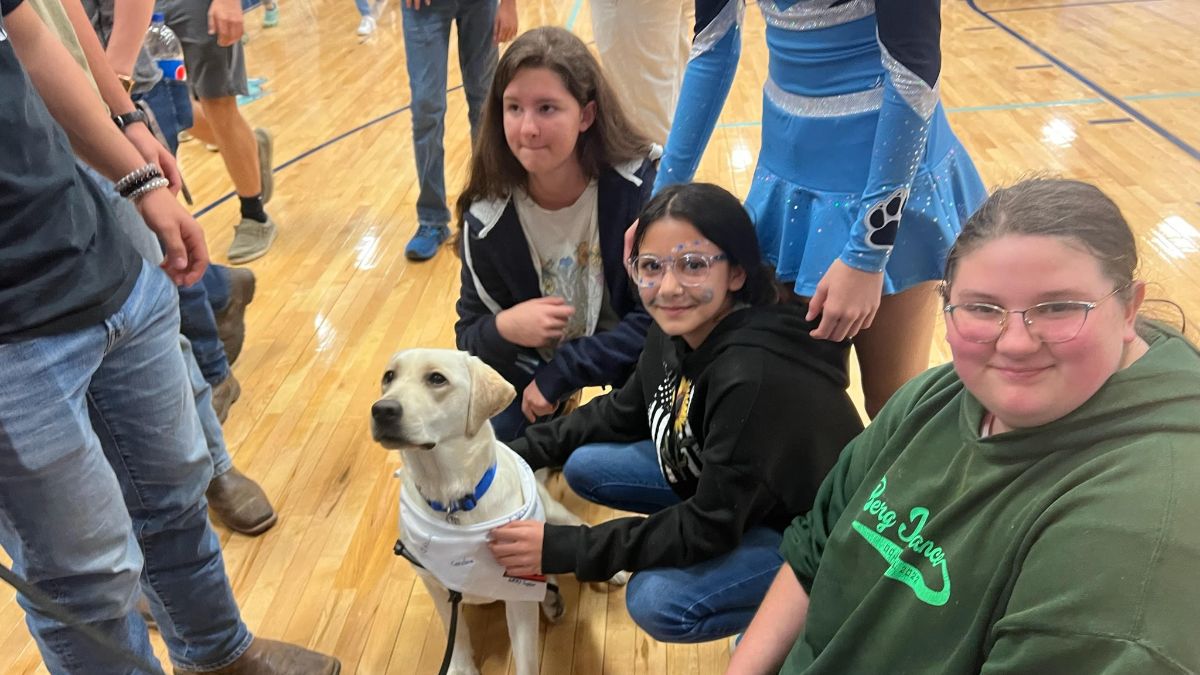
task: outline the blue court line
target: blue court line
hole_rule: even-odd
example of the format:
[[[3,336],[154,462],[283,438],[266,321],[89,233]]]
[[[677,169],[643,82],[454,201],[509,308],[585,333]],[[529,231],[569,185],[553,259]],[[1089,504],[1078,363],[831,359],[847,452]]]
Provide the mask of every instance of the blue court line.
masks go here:
[[[574,3],[570,12],[565,26],[566,30],[573,32],[574,27],[581,9],[583,0],[574,0]]]
[[[272,169],[273,174],[278,172],[300,161],[365,129],[380,123],[410,109],[411,104],[409,104],[384,114],[334,137],[292,158]],[[193,214],[193,218],[198,218],[235,196],[236,192],[230,192]],[[461,84],[447,90],[447,94],[463,88]]]
[[[1025,102],[974,106],[946,107],[946,113],[983,112],[1027,109],[1048,108],[1105,103],[1104,99],[1098,98],[1083,98],[1077,99],[1060,100],[1039,102]]]
[[[1193,91],[1191,92],[1173,92],[1154,94],[1146,94],[1127,96],[1126,100],[1145,101],[1178,99],[1187,98],[1200,97],[1200,91]]]
[[[1200,162],[1200,151],[1183,140],[1104,88],[1006,24],[978,7],[977,0],[966,0],[968,6],[973,10],[1048,60],[1111,103],[1186,153],[1194,159]]]
[[[1157,0],[1093,0],[1085,2],[1053,4],[1027,7],[1006,8],[991,10],[986,10],[992,13],[1005,13],[1040,10],[1055,9],[1068,9],[1076,7],[1121,4],[1138,4],[1159,1]]]

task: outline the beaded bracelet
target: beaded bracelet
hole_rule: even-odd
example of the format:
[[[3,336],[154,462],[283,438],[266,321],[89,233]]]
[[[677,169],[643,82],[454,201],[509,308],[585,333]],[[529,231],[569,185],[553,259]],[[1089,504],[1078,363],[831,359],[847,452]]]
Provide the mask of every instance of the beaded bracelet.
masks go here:
[[[165,177],[161,177],[153,178],[137,187],[128,194],[126,198],[135,201],[146,194],[152,191],[161,188],[169,187],[169,182]]]
[[[116,183],[115,187],[118,193],[122,196],[128,198],[130,193],[149,181],[158,178],[163,178],[163,175],[156,165],[149,163],[133,171],[122,178]]]

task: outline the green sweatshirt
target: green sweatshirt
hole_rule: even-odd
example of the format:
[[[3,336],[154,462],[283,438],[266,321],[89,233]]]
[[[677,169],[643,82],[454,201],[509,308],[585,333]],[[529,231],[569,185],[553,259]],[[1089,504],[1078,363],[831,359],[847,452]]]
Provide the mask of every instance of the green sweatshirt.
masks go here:
[[[1177,333],[1151,325],[1142,331],[1151,349],[1128,368],[1117,373],[1083,406],[1049,425],[979,438],[984,410],[948,365],[934,369],[904,386],[866,430],[849,445],[819,490],[813,511],[791,523],[781,550],[811,598],[806,626],[781,673],[863,674],[928,673],[1133,674],[1200,673],[1200,352]]]

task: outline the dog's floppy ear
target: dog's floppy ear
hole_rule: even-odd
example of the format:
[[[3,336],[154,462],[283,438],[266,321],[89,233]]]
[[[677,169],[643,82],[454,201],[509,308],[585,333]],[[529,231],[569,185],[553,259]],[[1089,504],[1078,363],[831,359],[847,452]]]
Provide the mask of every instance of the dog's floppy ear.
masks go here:
[[[495,415],[502,411],[512,402],[516,395],[515,388],[497,372],[476,356],[467,356],[467,362],[471,377],[471,391],[467,414],[466,433],[469,438],[475,436],[482,425]]]

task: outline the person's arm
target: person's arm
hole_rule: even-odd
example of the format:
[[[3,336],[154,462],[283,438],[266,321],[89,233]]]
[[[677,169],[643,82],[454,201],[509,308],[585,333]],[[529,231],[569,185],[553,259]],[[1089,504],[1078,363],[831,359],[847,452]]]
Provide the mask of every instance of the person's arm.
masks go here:
[[[244,14],[240,0],[210,0],[208,15],[208,34],[215,36],[217,43],[220,47],[230,47],[240,40],[244,31]]]
[[[764,675],[778,673],[795,641],[803,629],[807,618],[809,598],[789,565],[783,564],[753,619],[734,652],[725,675]]]
[[[647,517],[622,518],[591,527],[546,526],[542,562],[545,573],[574,572],[580,580],[602,580],[621,570],[634,571],[656,567],[682,567],[716,557],[737,548],[745,531],[760,522],[781,503],[767,478],[785,467],[794,472],[805,470],[798,467],[791,450],[797,439],[787,437],[777,418],[779,396],[768,391],[761,374],[740,364],[735,370],[732,365],[725,373],[711,374],[711,382],[725,383],[718,389],[711,388],[691,404],[704,407],[703,446],[700,451],[702,466],[694,494],[687,500]]]
[[[477,260],[480,247],[472,242],[465,223],[459,236],[459,251],[461,263],[460,276],[460,294],[456,306],[457,320],[455,324],[456,345],[458,349],[466,351],[490,364],[513,363],[526,349],[505,339],[497,328],[497,315],[501,310],[495,299],[490,296],[476,269],[487,269],[487,260]]]
[[[146,163],[137,150],[114,125],[103,105],[93,94],[85,75],[61,43],[46,27],[31,7],[23,2],[5,16],[5,25],[14,49],[50,113],[65,130],[74,149],[81,158],[111,180],[117,181]],[[208,256],[202,230],[167,190],[151,190],[136,203],[148,225],[156,232],[165,249],[166,257],[163,266],[177,284],[190,285],[199,280],[208,262]]]
[[[650,430],[640,374],[636,369],[627,382],[607,395],[598,397],[567,415],[554,420],[528,427],[523,437],[509,443],[510,447],[527,461],[534,470],[548,466],[561,466],[575,449],[585,444],[595,442],[633,442],[650,438]]]
[[[653,187],[655,193],[670,185],[690,181],[694,175],[722,110],[736,72],[741,50],[741,25],[745,5],[744,0],[695,0],[696,26],[695,35],[669,134]]]
[[[105,53],[112,68],[118,75],[132,76],[138,56],[143,46],[154,7],[154,0],[115,0],[113,22]]]
[[[619,383],[637,362],[645,342],[645,336],[651,322],[650,316],[639,306],[623,317],[618,325],[607,331],[569,341],[559,347],[552,360],[542,366],[535,375],[535,380],[543,396],[550,402],[556,402],[568,394],[586,386],[610,385]]]
[[[930,123],[939,100],[938,85],[941,63],[940,36],[940,2],[936,0],[879,0],[876,4],[878,38],[884,66],[883,101],[879,114],[868,178],[849,240],[839,258],[845,265],[864,272],[882,272],[885,268],[901,224],[899,211],[907,197],[926,147]]]
[[[498,45],[512,40],[517,34],[519,27],[519,22],[516,7],[516,0],[499,0],[494,23],[494,42]]]
[[[926,146],[929,127],[938,102],[938,79],[940,72],[940,4],[938,0],[879,0],[876,4],[877,32],[884,70],[883,98],[878,118],[868,176],[846,245],[821,279],[809,304],[808,318],[822,317],[819,327],[811,333],[816,338],[837,341],[853,338],[858,332],[871,327],[880,306],[885,269],[901,225],[901,215]]]
[[[102,99],[112,115],[128,113],[135,110],[135,106],[115,74],[122,71],[109,62],[105,52],[82,5],[80,0],[60,0],[70,20],[87,61]],[[182,183],[175,160],[168,149],[157,140],[145,123],[132,123],[123,130],[126,136],[146,162],[156,164],[170,183],[169,187],[173,193],[178,193]],[[124,0],[115,4],[118,18],[124,11]],[[140,30],[144,36],[149,17]]]

